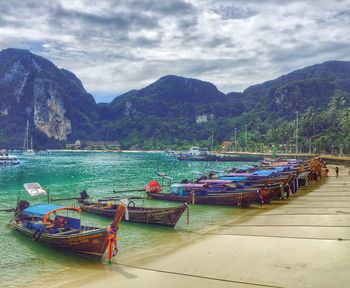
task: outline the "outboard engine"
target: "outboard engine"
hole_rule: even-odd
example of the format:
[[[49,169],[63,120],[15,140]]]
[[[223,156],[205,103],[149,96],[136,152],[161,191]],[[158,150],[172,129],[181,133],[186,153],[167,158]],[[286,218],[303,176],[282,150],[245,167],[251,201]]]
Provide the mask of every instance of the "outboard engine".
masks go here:
[[[22,215],[23,210],[29,207],[30,205],[30,203],[29,202],[25,200],[22,200],[18,202],[15,210],[15,216],[20,218]]]
[[[84,190],[80,192],[80,200],[85,200],[89,198],[89,196],[87,192],[85,191],[87,190]]]
[[[21,211],[22,211],[30,206],[30,203],[29,202],[25,200],[21,200],[17,205],[16,210]]]

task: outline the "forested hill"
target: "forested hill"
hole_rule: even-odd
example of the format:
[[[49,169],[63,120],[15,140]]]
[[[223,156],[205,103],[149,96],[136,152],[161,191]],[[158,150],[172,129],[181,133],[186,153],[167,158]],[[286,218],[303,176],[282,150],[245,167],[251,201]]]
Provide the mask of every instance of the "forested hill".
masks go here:
[[[321,149],[347,144],[350,133],[350,62],[338,61],[330,61],[301,69],[267,82],[249,87],[242,93],[233,92],[226,94],[221,92],[211,83],[199,80],[170,75],[164,77],[139,90],[132,90],[115,98],[111,103],[96,104],[92,96],[86,92],[80,80],[71,72],[57,67],[51,62],[26,50],[14,49],[7,49],[0,52],[0,148],[21,148],[26,121],[30,121],[31,131],[36,149],[55,146],[63,148],[65,143],[80,139],[119,140],[125,148],[136,147],[148,149],[161,149],[167,147],[184,148],[194,144],[206,146],[211,145],[211,135],[214,134],[214,145],[218,145],[225,140],[233,140],[235,128],[237,130],[238,146],[242,146],[246,124],[248,132],[248,145],[252,150],[264,145],[278,144],[284,146],[294,144],[296,111],[299,115],[299,140],[303,147],[313,145]]]
[[[130,91],[116,98],[112,101],[111,106],[115,109],[114,118],[121,118],[125,116],[141,115],[142,116],[152,116],[164,118],[183,117],[188,117],[194,119],[197,115],[211,114],[215,117],[235,116],[241,113],[241,108],[234,105],[233,97],[230,97],[221,92],[211,83],[172,75],[168,75],[161,78],[143,89]]]
[[[243,102],[248,110],[255,109],[258,111],[270,111],[280,116],[284,117],[293,118],[294,111],[305,111],[312,106],[315,109],[325,110],[331,98],[337,91],[350,92],[350,62],[338,61],[331,61],[311,66],[295,71],[271,81],[249,87],[243,93],[244,97],[242,97]]]
[[[295,145],[296,116],[299,116],[299,143],[306,152],[312,149],[331,152],[332,146],[339,150],[340,145],[350,153],[350,117],[350,61],[329,61],[324,63],[311,66],[297,70],[273,80],[247,88],[242,95],[242,103],[246,109],[245,113],[236,119],[237,123],[248,123],[252,143],[257,142],[261,143],[278,144],[284,146],[291,146]]]
[[[100,105],[101,116],[103,120],[101,130],[104,135],[114,135],[119,139],[123,139],[126,146],[138,145],[142,147],[151,148],[157,146],[182,146],[207,140],[213,130],[222,133],[215,126],[217,122],[240,115],[245,110],[236,97],[232,97],[221,92],[212,83],[172,75],[168,75],[161,78],[143,89],[130,91],[114,99],[110,105]],[[219,137],[224,138],[224,133]]]
[[[256,144],[278,144],[284,146],[295,146],[295,127],[296,111],[299,115],[299,140],[305,151],[310,146],[316,146],[320,149],[330,149],[331,145],[342,145],[344,141],[344,131],[347,131],[347,113],[350,102],[350,62],[340,61],[330,61],[324,63],[311,66],[292,72],[270,81],[249,87],[242,93],[232,92],[225,95],[219,91],[210,83],[197,80],[174,76],[166,76],[140,90],[133,90],[114,99],[110,105],[102,126],[106,133],[110,130],[128,145],[136,144],[147,147],[182,146],[194,143],[209,146],[211,141],[210,136],[214,131],[216,143],[220,143],[224,140],[234,139],[234,130],[237,129],[240,146],[243,146],[243,133],[247,124],[248,132],[248,142],[252,149],[260,148]]]

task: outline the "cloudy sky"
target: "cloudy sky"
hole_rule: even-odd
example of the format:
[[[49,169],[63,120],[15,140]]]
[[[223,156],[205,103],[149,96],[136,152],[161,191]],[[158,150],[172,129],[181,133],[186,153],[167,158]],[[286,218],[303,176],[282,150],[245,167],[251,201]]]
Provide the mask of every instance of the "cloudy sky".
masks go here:
[[[235,1],[205,0],[132,0],[128,1],[52,0],[45,1],[33,0],[9,0],[0,2],[0,49],[11,47],[28,49],[53,61],[57,66],[71,70],[81,79],[86,89],[93,94],[98,102],[111,100],[113,97],[129,90],[142,88],[164,75],[173,74],[213,82],[222,92],[242,91],[250,85],[270,80],[288,72],[310,65],[330,60],[350,60],[350,0],[337,1],[325,0],[312,1],[264,0],[239,0]]]

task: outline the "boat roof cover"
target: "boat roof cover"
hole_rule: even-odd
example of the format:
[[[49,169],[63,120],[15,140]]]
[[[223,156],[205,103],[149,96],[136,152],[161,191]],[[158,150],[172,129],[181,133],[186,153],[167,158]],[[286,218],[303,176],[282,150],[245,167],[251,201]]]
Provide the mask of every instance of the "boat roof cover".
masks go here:
[[[61,208],[64,208],[64,206],[62,206],[54,204],[38,204],[40,205],[31,206],[23,210],[23,213],[31,215],[43,216],[48,213],[48,212],[57,210]]]
[[[175,183],[170,186],[173,188],[178,188],[180,187],[189,189],[194,188],[200,188],[204,187],[204,184],[203,183],[199,184],[201,183]]]
[[[252,174],[256,175],[263,176],[268,176],[274,173],[274,170],[257,170]]]
[[[250,173],[229,173],[223,177],[250,177],[255,175],[251,173]]]
[[[233,176],[223,176],[219,178],[219,180],[226,181],[230,181],[230,182],[234,181],[238,182],[247,180],[247,177]]]
[[[214,184],[228,184],[233,182],[230,180],[214,179],[210,179],[208,180],[203,180],[199,181],[199,183]]]
[[[43,189],[39,183],[26,183],[23,185],[27,192],[32,196],[46,195],[47,194],[45,190]]]
[[[278,166],[273,168],[275,169],[273,170],[280,172],[282,172],[290,170],[290,166]]]
[[[247,170],[255,167],[251,165],[243,165],[245,166],[241,166],[236,169],[239,170]]]
[[[41,205],[37,205],[29,207],[23,210],[23,214],[34,216],[43,217],[43,223],[45,224],[47,221],[49,215],[57,211],[64,210],[68,210],[72,211],[81,212],[81,208],[77,207],[69,207],[61,206],[53,204],[39,204]]]

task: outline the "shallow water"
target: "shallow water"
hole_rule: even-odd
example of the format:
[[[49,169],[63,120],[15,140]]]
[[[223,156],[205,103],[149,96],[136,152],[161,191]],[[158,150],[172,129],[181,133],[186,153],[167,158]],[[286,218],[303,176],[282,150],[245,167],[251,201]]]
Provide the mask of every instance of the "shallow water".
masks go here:
[[[178,180],[191,177],[191,171],[206,171],[209,165],[217,170],[216,163],[179,161],[156,153],[70,153],[55,152],[49,155],[43,153],[32,156],[19,156],[22,164],[16,167],[0,167],[0,208],[14,207],[19,193],[22,199],[28,199],[32,204],[46,202],[45,196],[30,199],[23,188],[23,183],[38,182],[49,191],[52,198],[77,197],[80,191],[85,190],[96,199],[101,197],[115,195],[112,190],[140,189],[152,179],[157,179],[155,172],[160,171],[164,172]],[[29,287],[42,282],[43,280],[53,278],[57,275],[64,275],[65,280],[71,280],[100,269],[105,269],[105,264],[96,263],[74,255],[58,251],[38,244],[6,226],[13,214],[0,211],[0,275],[1,287]],[[123,222],[120,229],[119,253],[115,261],[127,261],[131,259],[146,257],[155,253],[164,253],[169,249],[187,240],[203,230],[214,226],[241,212],[239,208],[195,205],[190,207],[190,225],[186,225],[186,212],[182,217],[174,229],[149,225]],[[89,214],[82,213],[82,220],[84,224],[96,225],[104,227],[111,223],[109,219]],[[164,202],[153,200],[145,200],[145,206],[172,206],[179,204],[175,202]],[[219,163],[226,167],[239,166],[243,163]],[[71,200],[57,203],[73,205],[75,203]],[[136,195],[140,192],[134,193],[120,193],[126,195]]]

